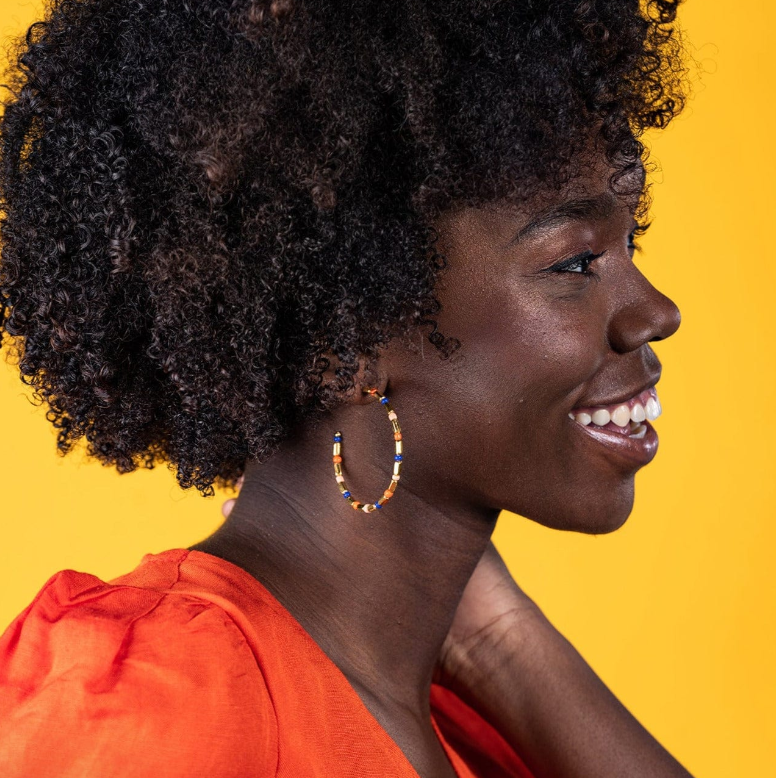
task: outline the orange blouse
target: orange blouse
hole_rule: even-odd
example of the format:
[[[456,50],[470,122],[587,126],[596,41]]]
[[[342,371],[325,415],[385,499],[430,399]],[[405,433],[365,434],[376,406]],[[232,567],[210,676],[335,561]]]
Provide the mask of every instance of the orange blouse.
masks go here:
[[[290,613],[258,580],[236,565],[201,551],[174,549],[144,556],[135,570],[106,582],[91,574],[67,570],[55,573],[0,637],[0,772],[4,778],[108,778],[149,776],[155,778],[419,778],[399,747],[370,713],[344,675]],[[531,778],[531,773],[498,732],[449,690],[435,684],[431,688],[432,725],[459,778]]]

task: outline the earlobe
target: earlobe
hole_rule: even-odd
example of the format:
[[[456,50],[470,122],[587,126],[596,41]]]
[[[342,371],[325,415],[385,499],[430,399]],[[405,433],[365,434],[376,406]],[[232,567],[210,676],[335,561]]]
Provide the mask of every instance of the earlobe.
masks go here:
[[[384,395],[387,390],[388,382],[388,375],[384,365],[379,358],[368,361],[363,356],[359,358],[359,369],[355,376],[354,395],[348,399],[356,404],[368,404],[373,400],[367,390],[376,389],[379,395]]]
[[[363,405],[370,403],[370,396],[365,390],[375,388],[382,394],[386,392],[388,384],[388,376],[387,371],[379,358],[370,360],[362,355],[357,360],[358,367],[353,377],[353,385],[347,393],[345,399],[347,403]],[[325,359],[329,364],[321,376],[321,388],[332,386],[336,379],[336,368],[341,365],[341,361],[333,351],[327,351],[320,355],[319,360]]]

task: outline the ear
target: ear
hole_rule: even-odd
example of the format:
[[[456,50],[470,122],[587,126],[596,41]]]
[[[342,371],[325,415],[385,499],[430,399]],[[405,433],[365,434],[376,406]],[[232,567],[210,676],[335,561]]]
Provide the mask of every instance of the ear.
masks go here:
[[[381,394],[385,394],[388,386],[388,376],[384,364],[380,358],[369,360],[361,355],[358,359],[358,369],[354,376],[354,387],[346,397],[346,402],[353,404],[365,404],[375,401],[365,390],[375,387]],[[341,364],[339,359],[331,350],[320,355],[328,360],[329,364],[327,368],[322,374],[322,387],[331,386],[334,382],[336,368]]]

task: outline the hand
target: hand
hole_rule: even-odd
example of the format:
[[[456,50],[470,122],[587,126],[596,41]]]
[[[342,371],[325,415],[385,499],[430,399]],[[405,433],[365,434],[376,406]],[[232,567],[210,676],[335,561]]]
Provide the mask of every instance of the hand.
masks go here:
[[[442,648],[434,675],[434,682],[452,689],[461,697],[470,701],[478,687],[483,670],[492,662],[498,662],[498,651],[505,633],[529,625],[532,618],[544,616],[536,604],[515,582],[491,540],[467,584]]]

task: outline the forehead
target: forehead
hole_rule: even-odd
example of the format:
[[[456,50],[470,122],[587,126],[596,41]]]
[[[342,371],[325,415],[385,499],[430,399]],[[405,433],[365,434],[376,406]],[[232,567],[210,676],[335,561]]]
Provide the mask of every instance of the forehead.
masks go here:
[[[518,238],[526,237],[533,232],[556,222],[567,220],[604,220],[624,209],[635,214],[646,193],[646,172],[641,162],[623,171],[619,171],[607,164],[599,162],[576,176],[560,191],[537,192],[532,198],[518,203],[494,203],[489,207],[497,211],[508,210],[521,223]]]
[[[639,221],[643,216],[644,206],[648,206],[646,195],[646,171],[640,161],[621,171],[600,157],[590,155],[588,164],[580,167],[579,172],[560,190],[538,190],[519,200],[501,199],[477,205],[456,205],[437,216],[433,223],[442,234],[455,235],[462,239],[471,232],[470,237],[481,241],[485,232],[501,247],[525,239],[533,233],[565,221],[605,220],[624,211],[634,215]]]
[[[611,192],[607,191],[594,195],[567,199],[546,207],[540,210],[523,223],[516,236],[517,241],[524,240],[537,232],[564,221],[603,220],[609,218],[623,207],[623,203]]]

